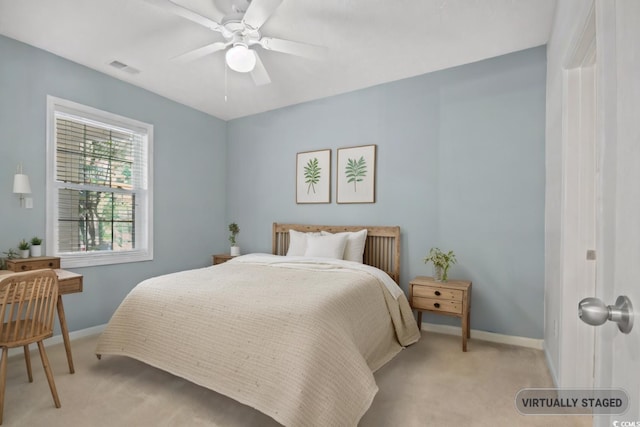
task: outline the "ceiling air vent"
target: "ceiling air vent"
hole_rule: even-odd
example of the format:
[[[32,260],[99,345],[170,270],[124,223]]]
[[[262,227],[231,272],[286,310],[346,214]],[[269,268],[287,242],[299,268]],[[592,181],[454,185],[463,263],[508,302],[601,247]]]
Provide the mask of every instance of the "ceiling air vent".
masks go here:
[[[119,61],[115,60],[109,64],[109,65],[122,71],[126,72],[130,74],[137,74],[141,71],[137,69]]]

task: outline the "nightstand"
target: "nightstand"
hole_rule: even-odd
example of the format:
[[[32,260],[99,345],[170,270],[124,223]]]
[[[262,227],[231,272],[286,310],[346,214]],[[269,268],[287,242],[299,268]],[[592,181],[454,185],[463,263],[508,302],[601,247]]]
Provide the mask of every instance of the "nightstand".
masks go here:
[[[419,276],[410,281],[410,288],[409,299],[412,309],[417,311],[418,315],[417,321],[419,329],[421,329],[422,317],[422,311],[428,311],[433,313],[457,317],[461,318],[462,328],[462,351],[467,352],[467,339],[470,338],[470,308],[472,283],[470,281],[452,280],[445,282],[437,282],[433,278],[424,276]]]
[[[234,256],[227,254],[217,254],[212,256],[212,261],[214,266],[215,265],[221,264],[233,258],[234,258]]]

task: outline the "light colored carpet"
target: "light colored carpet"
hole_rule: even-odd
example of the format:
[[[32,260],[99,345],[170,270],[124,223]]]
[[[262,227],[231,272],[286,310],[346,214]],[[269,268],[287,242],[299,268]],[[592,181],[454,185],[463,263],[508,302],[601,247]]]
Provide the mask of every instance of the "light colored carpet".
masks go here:
[[[37,350],[33,350],[34,383],[28,384],[23,356],[14,356],[9,359],[3,426],[91,427],[112,426],[203,426],[238,427],[255,426],[266,427],[278,425],[275,421],[259,412],[223,396],[129,358],[105,355],[99,362],[94,354],[97,336],[76,340],[72,344],[76,373],[69,375],[63,345],[52,345],[48,351],[62,405],[59,410],[54,407]],[[423,332],[423,337],[418,343],[404,350],[393,360],[375,374],[380,391],[359,425],[363,427],[380,426],[591,426],[591,417],[522,416],[514,408],[514,399],[518,390],[525,387],[551,387],[552,383],[542,351],[473,340],[469,341],[469,353],[460,352],[460,337]]]

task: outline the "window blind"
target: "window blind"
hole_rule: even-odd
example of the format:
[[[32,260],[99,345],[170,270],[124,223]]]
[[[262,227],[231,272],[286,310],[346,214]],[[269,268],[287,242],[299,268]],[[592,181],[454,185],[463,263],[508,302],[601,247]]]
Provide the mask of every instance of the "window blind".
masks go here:
[[[62,112],[55,112],[55,185],[57,189],[57,219],[58,253],[101,251],[130,251],[138,248],[136,221],[136,206],[146,198],[147,182],[147,137],[146,132],[123,128]]]

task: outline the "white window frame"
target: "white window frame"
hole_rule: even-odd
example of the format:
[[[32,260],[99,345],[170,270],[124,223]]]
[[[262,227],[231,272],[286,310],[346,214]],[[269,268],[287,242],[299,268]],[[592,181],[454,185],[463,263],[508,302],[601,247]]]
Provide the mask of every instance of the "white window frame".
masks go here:
[[[57,256],[61,258],[63,268],[92,266],[153,260],[153,125],[107,112],[71,101],[47,95],[46,149],[47,153],[46,176],[46,248],[48,256]],[[58,252],[58,190],[65,184],[56,180],[56,113],[64,113],[117,128],[146,134],[147,153],[147,168],[146,177],[147,187],[143,197],[136,198],[136,213],[135,217],[136,231],[136,248],[132,250],[122,251]]]

